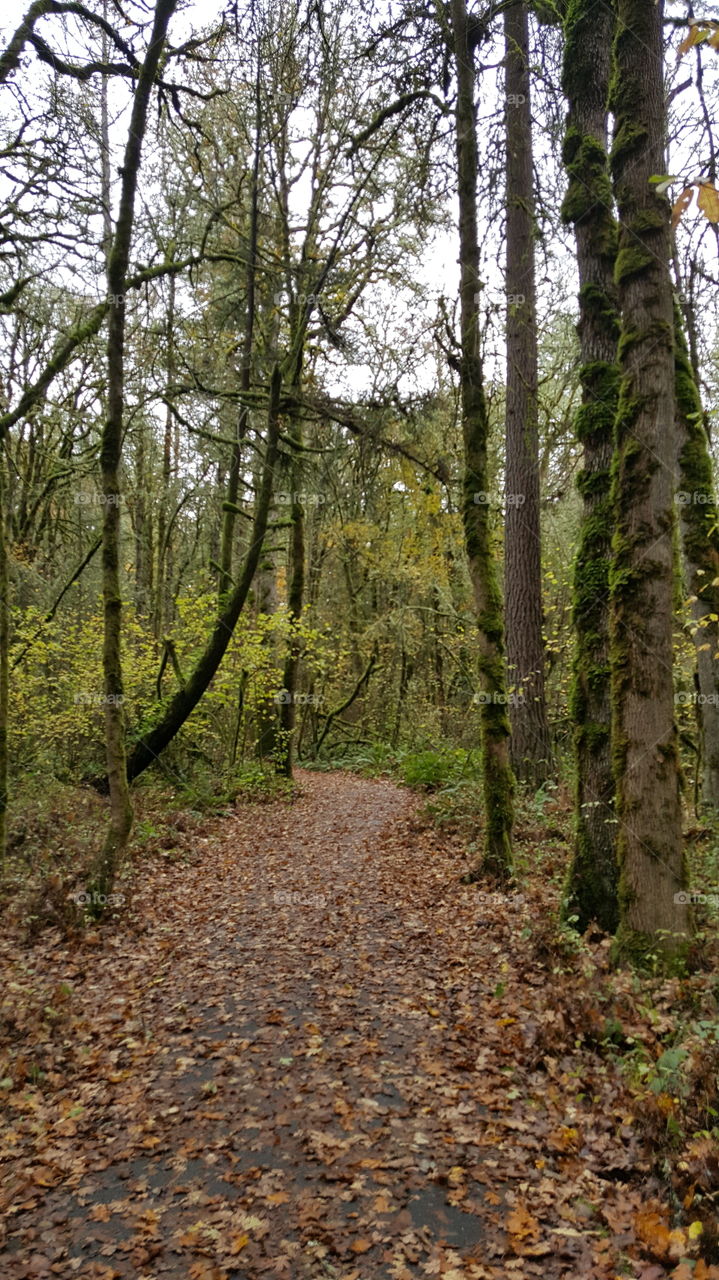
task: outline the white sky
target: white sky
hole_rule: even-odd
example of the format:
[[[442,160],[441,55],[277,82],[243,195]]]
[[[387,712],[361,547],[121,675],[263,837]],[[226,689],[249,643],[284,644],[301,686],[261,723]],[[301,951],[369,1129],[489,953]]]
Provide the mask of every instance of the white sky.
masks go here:
[[[444,295],[451,303],[456,299],[458,288],[457,239],[455,233],[439,231],[416,269],[416,275],[427,287],[429,298],[425,315],[427,323],[433,317],[437,297]],[[571,252],[563,252],[559,237],[556,246],[557,258],[554,264],[554,279],[539,287],[540,313],[547,317],[557,305],[573,310],[575,286],[574,266]],[[486,303],[498,305],[501,314],[503,298],[503,254],[496,222],[494,226],[482,228],[481,234],[485,242],[486,260],[484,266]],[[207,25],[224,7],[223,0],[191,0],[173,19],[170,29],[170,41],[177,44],[188,35],[191,29]],[[5,45],[29,6],[29,0],[4,0],[0,24],[0,44]],[[345,391],[361,392],[373,375],[368,368],[359,366],[345,366],[342,380]],[[502,379],[501,324],[497,324],[492,345],[496,347],[494,355],[488,354],[487,377]],[[500,91],[490,73],[482,84],[483,110],[501,101]],[[411,299],[409,293],[405,302],[402,297],[379,299],[380,305],[394,301],[399,311],[410,306]],[[535,145],[540,160],[548,155],[547,145],[538,129]],[[41,21],[38,29],[43,32],[58,31],[57,19],[49,18]],[[681,68],[682,79],[693,71],[687,58]],[[117,134],[118,142],[123,145],[122,129],[124,122],[120,120]],[[427,369],[428,383],[435,377],[431,361]],[[487,61],[495,61],[493,50],[483,54]],[[496,52],[498,61],[502,51],[498,40]],[[686,171],[691,157],[687,157]]]

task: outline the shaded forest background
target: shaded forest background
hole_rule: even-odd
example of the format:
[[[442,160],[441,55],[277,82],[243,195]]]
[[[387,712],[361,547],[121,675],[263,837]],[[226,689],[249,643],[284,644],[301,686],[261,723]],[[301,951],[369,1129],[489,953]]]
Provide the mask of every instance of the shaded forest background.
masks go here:
[[[276,788],[297,763],[397,771],[410,783],[440,790],[493,846],[485,762],[512,727],[513,770],[541,811],[554,792],[578,808],[581,865],[582,768],[576,663],[589,662],[575,558],[593,518],[609,537],[620,507],[588,516],[586,434],[580,412],[590,378],[577,330],[577,230],[591,215],[570,201],[582,64],[596,36],[581,5],[469,12],[463,5],[375,8],[285,2],[230,9],[203,27],[195,10],[40,3],[15,28],[6,23],[0,233],[5,644],[10,689],[7,734],[10,851],[38,859],[44,875],[64,858],[28,835],[48,806],[63,812],[110,787],[112,833],[91,874],[96,891],[111,890],[130,823],[124,767],[137,795],[159,786],[188,805],[223,804],[245,791]],[[719,795],[717,534],[711,433],[717,410],[716,255],[716,22],[695,22],[675,5],[658,31],[664,52],[666,162],[651,176],[669,247],[662,270],[680,315],[671,360],[684,353],[685,399],[678,395],[676,450],[693,430],[695,468],[677,472],[671,617],[670,716],[682,765],[684,822],[705,819],[704,867],[714,865],[713,822]],[[477,653],[477,556],[466,552],[475,519],[506,597],[506,668]],[[468,299],[483,383],[481,484],[467,448]],[[620,40],[610,93],[611,25],[605,32],[607,86],[600,110],[614,137],[615,186],[622,119]],[[475,176],[478,228],[476,280],[461,232],[463,163]],[[474,125],[461,132],[463,68],[469,68]],[[518,750],[528,707],[540,713],[539,736]],[[531,676],[519,670],[526,635],[536,639]],[[517,381],[506,372],[520,350],[529,362]],[[592,595],[608,610],[609,578]],[[619,29],[631,29],[631,6],[624,6]],[[461,154],[470,132],[477,156]]]

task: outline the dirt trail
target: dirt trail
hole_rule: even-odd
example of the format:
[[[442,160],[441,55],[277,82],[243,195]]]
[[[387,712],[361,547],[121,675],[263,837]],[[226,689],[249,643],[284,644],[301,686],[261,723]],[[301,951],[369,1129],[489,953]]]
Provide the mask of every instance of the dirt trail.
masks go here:
[[[513,963],[511,931],[521,924],[522,899],[508,903],[458,879],[465,865],[416,820],[417,800],[391,784],[348,776],[304,773],[296,803],[244,806],[198,847],[194,865],[153,866],[134,892],[133,917],[140,925],[103,929],[99,946],[56,947],[51,963],[73,990],[73,1066],[66,1079],[51,1078],[41,1103],[15,1103],[3,1175],[8,1231],[0,1264],[2,1280],[49,1276],[187,1280],[408,1280],[429,1275],[459,1280],[539,1276],[572,1280],[616,1276],[607,1221],[594,1217],[603,1206],[621,1244],[622,1165],[632,1163],[621,1145],[577,1118],[579,1083],[534,1074],[532,1091],[519,1076],[528,1033],[499,998]],[[629,1275],[669,1275],[646,1260],[636,1260]],[[534,976],[512,973],[532,1004]],[[603,1143],[604,1173],[586,1154]]]

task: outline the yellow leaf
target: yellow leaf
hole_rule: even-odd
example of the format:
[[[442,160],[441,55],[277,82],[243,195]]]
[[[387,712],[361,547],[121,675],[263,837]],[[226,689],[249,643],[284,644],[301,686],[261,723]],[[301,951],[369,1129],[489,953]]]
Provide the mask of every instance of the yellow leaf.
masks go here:
[[[702,1234],[703,1228],[701,1221],[693,1221],[688,1228],[688,1237],[692,1240],[697,1239]]]
[[[511,1210],[507,1218],[507,1228],[510,1235],[520,1238],[530,1238],[537,1239],[540,1233],[538,1220],[531,1215],[523,1206],[519,1205]]]
[[[682,1258],[686,1251],[687,1243],[687,1236],[681,1229],[677,1228],[670,1232],[669,1251],[669,1256],[678,1262]]]
[[[244,1247],[249,1243],[250,1238],[246,1231],[233,1237],[230,1243],[230,1252],[233,1256],[239,1254]]]
[[[712,182],[701,182],[699,186],[697,201],[699,207],[705,215],[708,220],[713,224],[719,222],[719,192]]]
[[[689,31],[678,47],[677,52],[677,61],[693,47],[701,42],[706,38],[706,34],[697,23],[692,22],[690,26]]]
[[[706,42],[715,50],[719,50],[719,23],[713,19],[691,20],[689,31],[677,49],[677,61],[692,48]]]

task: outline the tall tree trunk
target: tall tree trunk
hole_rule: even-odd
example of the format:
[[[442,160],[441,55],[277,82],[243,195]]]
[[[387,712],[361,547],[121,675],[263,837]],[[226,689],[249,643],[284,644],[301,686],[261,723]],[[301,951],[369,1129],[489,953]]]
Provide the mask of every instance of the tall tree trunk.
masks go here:
[[[148,615],[152,596],[153,560],[152,517],[147,499],[150,481],[147,466],[145,433],[147,429],[145,421],[140,420],[137,424],[135,464],[134,539],[135,567],[135,603],[138,614],[144,617]]]
[[[107,74],[102,74],[100,84],[100,142],[101,198],[103,229],[103,250],[106,272],[109,266],[113,234],[112,217],[111,160],[109,122],[109,107],[108,100],[109,80]],[[103,31],[102,44],[102,59],[107,64],[110,60],[108,35]],[[108,21],[108,0],[103,0],[102,12],[104,20]]]
[[[154,633],[157,639],[161,638],[169,621],[170,610],[169,601],[171,578],[171,547],[169,523],[170,505],[170,486],[172,471],[172,437],[173,417],[171,405],[171,398],[175,372],[175,338],[174,334],[176,291],[175,275],[170,275],[166,331],[167,337],[166,360],[166,398],[162,456],[161,489],[158,514],[157,537],[157,559],[154,614]]]
[[[621,374],[613,481],[615,528],[611,595],[612,729],[617,798],[621,920],[617,938],[617,956],[642,960],[649,951],[663,954],[667,961],[684,949],[689,933],[689,912],[683,900],[686,876],[682,850],[682,815],[673,683],[673,506],[676,470],[673,303],[669,266],[671,250],[669,204],[649,180],[664,170],[665,102],[663,77],[662,4],[652,0],[619,0],[612,102],[616,126],[611,161],[620,225],[616,273],[622,317],[619,356]]]
[[[400,669],[394,721],[391,737],[391,746],[396,749],[400,742],[403,714],[406,707],[409,684],[414,672],[414,666],[412,661],[408,656],[405,646],[402,640],[400,658]]]
[[[269,618],[276,614],[278,605],[278,597],[274,551],[270,546],[264,546],[255,581],[255,594],[257,613]],[[257,709],[257,731],[256,752],[261,760],[274,759],[277,742],[277,728],[278,724],[276,696],[269,693],[260,699]],[[271,632],[264,632],[263,645],[272,655],[276,646],[274,637]]]
[[[612,934],[618,923],[618,873],[612,761],[609,638],[609,571],[611,556],[612,517],[610,498],[613,445],[618,388],[617,344],[619,335],[619,316],[614,274],[617,246],[617,233],[607,155],[607,121],[614,15],[612,7],[589,0],[571,0],[565,20],[563,87],[569,106],[563,154],[569,183],[562,211],[564,220],[574,226],[578,265],[582,403],[575,421],[576,437],[582,447],[583,464],[578,484],[583,504],[581,530],[574,570],[573,615],[577,643],[570,705],[576,756],[576,830],[564,906],[565,917],[574,919],[581,932],[593,921]]]
[[[288,777],[292,777],[296,715],[296,699],[300,653],[300,643],[298,631],[303,606],[305,578],[305,517],[298,490],[300,481],[299,468],[295,457],[291,470],[292,496],[288,575],[288,613],[291,630],[283,674],[283,699],[280,704],[280,732],[278,748],[278,772]],[[301,445],[301,430],[298,422],[293,425],[290,437],[296,444]]]
[[[0,869],[4,862],[7,843],[8,773],[9,667],[9,590],[7,545],[6,496],[4,478],[4,461],[0,458]]]
[[[679,437],[679,486],[678,501],[686,583],[690,595],[697,668],[697,719],[700,741],[701,798],[710,810],[719,811],[719,606],[719,515],[716,504],[712,461],[699,392],[690,361],[680,311],[675,307],[675,355],[677,418]]]
[[[478,161],[474,99],[474,53],[469,41],[466,0],[451,0],[452,39],[457,80],[456,143],[459,212],[461,337],[461,397],[465,469],[463,491],[464,531],[478,627],[479,670],[482,687],[480,718],[486,832],[485,871],[501,880],[508,878],[512,867],[513,780],[509,758],[509,727],[504,663],[502,603],[497,570],[491,543],[490,512],[485,500],[489,487],[487,457],[489,425],[480,349],[479,298],[479,255],[476,188]]]
[[[259,182],[262,131],[261,108],[261,64],[258,52],[258,61],[255,92],[256,127],[251,194],[250,219],[246,267],[246,308],[241,360],[240,393],[246,397],[251,387],[252,358],[255,312],[257,240],[258,236]],[[230,589],[232,579],[233,537],[239,491],[242,445],[247,430],[249,411],[246,400],[241,403],[228,474],[219,557],[220,568],[219,595],[221,602]]]
[[[150,41],[141,67],[135,91],[123,166],[118,217],[107,266],[109,313],[107,356],[108,386],[108,409],[102,435],[100,460],[104,511],[102,553],[104,624],[103,659],[106,754],[110,802],[110,822],[107,837],[94,865],[92,889],[99,895],[109,895],[131,829],[132,813],[126,769],[121,651],[120,512],[120,472],[124,411],[125,294],[132,238],[136,192],[150,99],[169,24],[178,0],[157,0]]]
[[[552,770],[552,752],[546,706],[543,633],[537,388],[538,362],[534,240],[535,226],[531,104],[530,97],[528,12],[524,0],[518,0],[504,9],[505,60],[506,184],[506,339],[507,361],[506,413],[506,498],[504,563],[506,642],[510,689],[511,759],[515,777],[536,788],[543,784]]]

